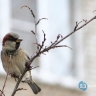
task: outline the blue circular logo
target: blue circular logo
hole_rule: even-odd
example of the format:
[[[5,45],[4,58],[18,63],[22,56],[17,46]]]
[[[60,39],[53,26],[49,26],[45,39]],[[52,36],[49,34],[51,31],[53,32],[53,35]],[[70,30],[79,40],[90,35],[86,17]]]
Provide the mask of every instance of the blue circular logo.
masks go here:
[[[81,81],[80,81],[78,85],[78,86],[82,91],[86,91],[88,86],[87,85],[85,82]]]

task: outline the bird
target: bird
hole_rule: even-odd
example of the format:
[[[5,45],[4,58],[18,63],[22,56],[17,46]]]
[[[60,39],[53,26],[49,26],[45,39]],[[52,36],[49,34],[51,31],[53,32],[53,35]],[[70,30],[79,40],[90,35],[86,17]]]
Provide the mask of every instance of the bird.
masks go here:
[[[2,41],[2,45],[1,56],[2,65],[6,73],[10,74],[11,77],[18,78],[19,80],[19,78],[22,74],[25,68],[25,64],[30,61],[30,59],[27,52],[23,49],[20,47],[21,41],[22,41],[24,40],[20,39],[18,34],[12,32],[8,32],[10,33],[7,33],[4,37]],[[32,89],[34,94],[36,94],[41,91],[41,88],[37,85],[33,79],[31,74],[31,70],[27,71],[23,78],[22,82],[24,82],[28,84],[31,88]]]

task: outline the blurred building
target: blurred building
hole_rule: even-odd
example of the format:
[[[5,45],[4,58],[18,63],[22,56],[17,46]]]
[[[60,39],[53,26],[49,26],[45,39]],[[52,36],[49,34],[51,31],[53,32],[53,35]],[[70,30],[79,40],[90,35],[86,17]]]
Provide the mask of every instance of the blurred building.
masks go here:
[[[34,36],[31,32],[31,30],[35,31],[34,20],[30,12],[26,7],[22,8],[20,8],[24,5],[25,5],[29,6],[33,11],[36,16],[36,20],[38,21],[38,19],[43,18],[48,18],[48,20],[42,20],[37,27],[37,33],[39,43],[42,43],[43,37],[42,29],[46,34],[46,41],[45,46],[51,45],[51,41],[55,41],[58,34],[62,34],[64,36],[63,37],[73,31],[76,24],[76,21],[80,22],[81,20],[86,19],[88,20],[93,17],[96,13],[94,10],[96,10],[96,1],[94,0],[93,1],[87,0],[59,0],[59,2],[56,0],[1,0],[0,3],[0,14],[1,12],[0,21],[0,49],[1,51],[2,39],[3,37],[6,33],[11,31],[16,33],[20,35],[20,38],[24,38],[21,46],[26,50],[27,50],[30,56],[32,56],[36,51],[36,45],[34,44],[36,41]],[[41,57],[33,62],[33,66],[35,66],[39,65],[40,67],[34,70],[32,70],[33,77],[38,81],[42,83],[50,84],[54,85],[53,84],[61,86],[66,90],[68,90],[64,93],[68,95],[65,96],[95,96],[96,90],[94,87],[96,87],[95,78],[96,71],[95,70],[96,65],[95,54],[96,49],[95,38],[96,33],[95,32],[95,20],[89,24],[85,27],[81,29],[80,30],[69,37],[62,42],[61,45],[66,45],[72,48],[74,50],[72,50],[68,48],[60,48],[52,50],[46,53],[46,55],[41,55]],[[86,82],[88,86],[87,90],[83,92],[78,88],[78,84],[81,80],[82,81]],[[4,71],[2,67],[0,67],[0,73],[4,75]],[[50,89],[53,87],[47,87]],[[52,96],[51,92],[49,96]],[[83,21],[80,25],[84,23]],[[58,96],[63,96],[59,94]],[[1,62],[0,66],[2,66]],[[2,87],[1,85],[0,90]]]

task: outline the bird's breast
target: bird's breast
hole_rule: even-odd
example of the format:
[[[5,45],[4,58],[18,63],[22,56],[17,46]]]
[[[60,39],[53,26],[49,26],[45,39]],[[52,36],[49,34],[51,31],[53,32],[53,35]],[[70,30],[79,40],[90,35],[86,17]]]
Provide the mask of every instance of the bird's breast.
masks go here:
[[[25,63],[20,60],[21,57],[19,57],[16,55],[4,55],[4,53],[1,57],[3,66],[6,72],[10,74],[17,74],[15,75],[20,76],[22,73],[24,69],[24,64],[22,63]]]

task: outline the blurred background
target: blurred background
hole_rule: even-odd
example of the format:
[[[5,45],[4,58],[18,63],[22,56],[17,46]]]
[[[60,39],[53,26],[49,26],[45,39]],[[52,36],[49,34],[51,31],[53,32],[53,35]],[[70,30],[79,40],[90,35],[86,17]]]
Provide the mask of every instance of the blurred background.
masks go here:
[[[60,44],[66,45],[72,48],[74,50],[72,50],[68,48],[60,48],[52,50],[46,53],[46,55],[42,55],[37,59],[33,62],[33,66],[35,66],[39,65],[40,67],[33,70],[32,69],[32,73],[33,77],[42,89],[42,91],[37,95],[40,96],[72,96],[95,96],[96,92],[96,31],[95,33],[96,28],[95,26],[96,22],[95,20],[77,32],[66,39],[61,43]],[[42,43],[43,37],[42,29],[46,34],[46,42],[45,46],[51,45],[51,41],[57,40],[56,39],[57,35],[61,33],[64,37],[65,36],[74,30],[74,29],[76,22],[85,19],[89,20],[91,18],[96,15],[96,11],[94,12],[92,11],[96,10],[96,1],[94,0],[42,0],[0,0],[0,51],[2,48],[2,39],[5,34],[9,32],[14,32],[20,35],[20,38],[23,38],[23,43],[22,41],[21,47],[27,51],[28,51],[30,57],[31,56],[36,52],[36,45],[34,44],[36,41],[34,36],[31,32],[31,29],[35,31],[34,20],[29,10],[25,7],[21,9],[22,6],[26,5],[30,7],[33,11],[36,16],[36,20],[38,21],[38,19],[42,18],[46,18],[49,20],[42,20],[37,27],[38,37],[39,44],[40,43]],[[8,96],[11,94],[16,83],[13,79],[9,77],[7,81],[7,82],[4,93]],[[25,95],[31,96],[35,96],[27,84],[23,84],[21,83],[19,87],[22,88],[22,87],[28,89],[25,91],[18,91],[15,96],[27,96]],[[4,70],[3,69],[1,61],[0,62],[0,90],[1,90],[4,83],[5,78],[6,74]],[[83,91],[78,88],[78,84],[80,81],[84,81],[88,86],[87,90]],[[84,23],[83,21],[82,24]]]

